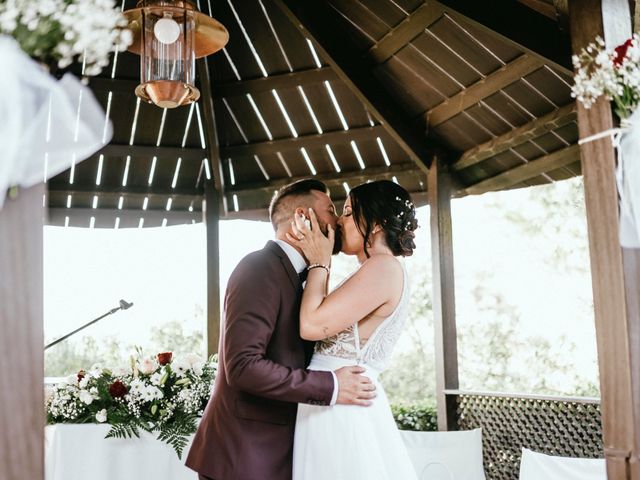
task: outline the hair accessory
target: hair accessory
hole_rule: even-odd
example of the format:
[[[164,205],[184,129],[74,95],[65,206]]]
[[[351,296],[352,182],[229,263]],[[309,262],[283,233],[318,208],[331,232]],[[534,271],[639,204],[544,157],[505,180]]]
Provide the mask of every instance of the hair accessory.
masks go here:
[[[396,218],[401,219],[406,215],[404,214],[408,212],[406,210],[413,211],[415,207],[413,203],[409,200],[404,200],[404,201],[398,196],[396,196],[395,199],[397,201],[403,203],[403,204],[405,208],[401,212],[396,215]],[[409,230],[411,225],[411,223],[410,222],[405,225],[405,230]]]

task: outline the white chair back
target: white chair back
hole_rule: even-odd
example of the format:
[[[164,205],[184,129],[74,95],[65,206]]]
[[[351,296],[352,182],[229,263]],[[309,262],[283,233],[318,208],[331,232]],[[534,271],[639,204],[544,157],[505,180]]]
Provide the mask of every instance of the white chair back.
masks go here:
[[[480,428],[468,431],[428,432],[400,431],[415,469],[419,480],[486,480],[483,468],[482,447],[482,437]]]
[[[592,459],[561,457],[548,455],[536,452],[523,448],[520,466],[520,471],[519,480],[607,480],[605,459]]]

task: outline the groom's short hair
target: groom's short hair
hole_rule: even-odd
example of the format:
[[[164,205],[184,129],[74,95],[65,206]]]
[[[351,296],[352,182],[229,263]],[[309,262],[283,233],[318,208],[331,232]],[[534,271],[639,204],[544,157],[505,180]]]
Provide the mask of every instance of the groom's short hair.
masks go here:
[[[269,208],[269,216],[275,231],[281,223],[291,220],[294,209],[304,203],[304,206],[311,206],[312,197],[310,195],[312,191],[317,191],[328,194],[328,188],[323,182],[313,179],[303,179],[284,186],[276,192],[271,201]],[[308,199],[303,197],[309,197]]]

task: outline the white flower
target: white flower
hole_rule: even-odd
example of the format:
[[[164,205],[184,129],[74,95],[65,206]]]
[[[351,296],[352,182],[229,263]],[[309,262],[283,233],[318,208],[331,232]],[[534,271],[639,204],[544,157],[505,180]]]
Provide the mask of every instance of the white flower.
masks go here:
[[[178,377],[184,377],[187,372],[190,368],[190,364],[189,363],[182,359],[177,359],[172,361],[171,366],[172,369]]]
[[[164,375],[160,372],[157,372],[153,373],[149,379],[150,383],[157,386],[160,385],[160,382],[163,376]]]
[[[77,374],[74,374],[70,375],[64,380],[67,384],[77,386],[78,384],[78,378]]]
[[[94,398],[94,397],[89,391],[85,390],[80,390],[78,397],[84,404],[89,405],[93,402]]]
[[[90,379],[89,376],[85,375],[79,382],[78,384],[79,388],[84,389],[86,388],[88,384]]]
[[[107,413],[106,409],[102,409],[96,413],[95,417],[97,421],[97,422],[102,423],[106,422],[107,418]]]

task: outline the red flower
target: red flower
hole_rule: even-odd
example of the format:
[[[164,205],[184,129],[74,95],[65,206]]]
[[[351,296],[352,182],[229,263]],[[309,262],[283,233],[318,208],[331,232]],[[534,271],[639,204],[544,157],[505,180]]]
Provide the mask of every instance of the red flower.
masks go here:
[[[632,39],[629,39],[621,45],[615,48],[616,55],[613,61],[617,67],[621,66],[626,56],[628,48],[632,45]]]
[[[126,386],[119,380],[116,380],[114,383],[109,386],[109,391],[110,395],[114,398],[119,398],[123,397],[127,394],[128,390]]]
[[[160,353],[157,355],[158,363],[162,366],[163,366],[171,362],[172,358],[172,352],[162,352],[164,353]]]
[[[86,372],[82,369],[78,371],[77,376],[77,381],[79,382],[86,376]]]

